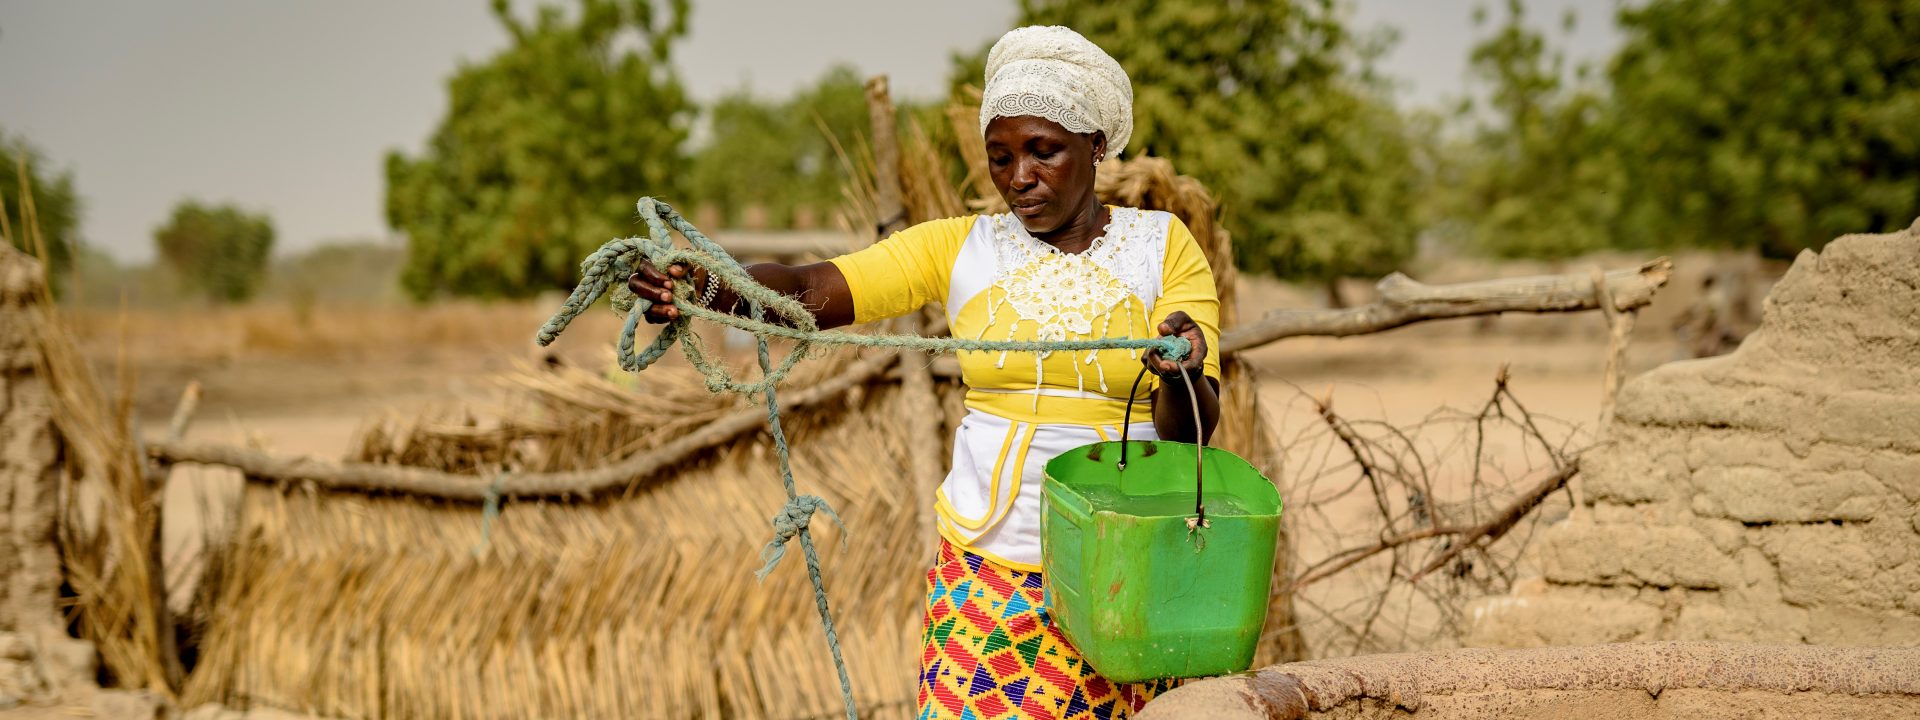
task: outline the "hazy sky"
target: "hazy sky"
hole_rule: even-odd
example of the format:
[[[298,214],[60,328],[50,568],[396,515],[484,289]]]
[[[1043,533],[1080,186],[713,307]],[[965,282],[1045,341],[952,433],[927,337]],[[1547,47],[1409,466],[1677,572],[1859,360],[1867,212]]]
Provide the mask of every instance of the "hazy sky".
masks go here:
[[[304,2],[253,0],[89,0],[0,0],[0,128],[30,138],[59,168],[73,171],[84,205],[82,236],[125,261],[152,257],[151,231],[183,196],[233,202],[272,214],[283,253],[333,239],[384,237],[382,163],[387,149],[419,149],[445,109],[444,79],[462,63],[482,60],[506,42],[483,0],[310,0]],[[840,62],[891,76],[896,95],[931,97],[942,91],[952,51],[980,47],[1008,28],[1017,14],[1013,0],[819,0],[809,1],[694,0],[691,33],[676,49],[675,62],[696,100],[745,86],[767,96],[783,96]],[[1477,0],[1358,0],[1353,17],[1361,28],[1394,26],[1401,40],[1382,65],[1411,103],[1433,104],[1465,92],[1465,58],[1474,36],[1469,16]],[[1577,8],[1583,23],[1563,44],[1577,57],[1604,57],[1618,41],[1610,22],[1615,0],[1528,0],[1530,20],[1557,34],[1562,11]]]

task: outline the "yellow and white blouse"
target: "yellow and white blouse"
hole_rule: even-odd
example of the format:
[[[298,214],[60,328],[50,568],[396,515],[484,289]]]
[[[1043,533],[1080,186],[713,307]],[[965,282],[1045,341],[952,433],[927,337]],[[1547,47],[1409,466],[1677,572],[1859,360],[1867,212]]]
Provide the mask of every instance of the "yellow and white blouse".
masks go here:
[[[1012,214],[971,216],[920,223],[859,252],[833,259],[851,288],[858,323],[904,315],[930,303],[942,302],[954,336],[998,340],[1071,340],[1155,337],[1158,324],[1174,311],[1184,311],[1201,327],[1210,348],[1217,348],[1219,309],[1210,267],[1195,238],[1180,220],[1165,212],[1114,207],[1105,234],[1083,253],[1067,254],[1032,237]],[[940,533],[953,544],[1017,570],[1039,571],[1042,468],[1048,460],[1074,447],[1118,437],[1130,385],[1140,368],[1138,351],[1108,350],[1070,353],[962,352],[960,358],[968,411],[957,430],[951,470],[934,499]],[[1132,437],[1153,440],[1157,435],[1144,404],[1135,415]],[[1205,374],[1220,378],[1218,351],[1208,352]],[[1150,375],[1142,402],[1159,381]]]

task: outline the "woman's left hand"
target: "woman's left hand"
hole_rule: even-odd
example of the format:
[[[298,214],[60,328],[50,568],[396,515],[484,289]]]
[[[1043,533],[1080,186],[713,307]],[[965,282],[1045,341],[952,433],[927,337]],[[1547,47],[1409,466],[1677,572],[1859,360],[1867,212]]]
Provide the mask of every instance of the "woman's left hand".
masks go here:
[[[1192,344],[1192,350],[1183,360],[1175,361],[1162,358],[1158,349],[1150,350],[1142,355],[1143,364],[1151,371],[1164,377],[1182,371],[1192,372],[1202,369],[1209,350],[1202,328],[1183,311],[1174,311],[1157,328],[1161,336],[1178,336],[1186,338]]]

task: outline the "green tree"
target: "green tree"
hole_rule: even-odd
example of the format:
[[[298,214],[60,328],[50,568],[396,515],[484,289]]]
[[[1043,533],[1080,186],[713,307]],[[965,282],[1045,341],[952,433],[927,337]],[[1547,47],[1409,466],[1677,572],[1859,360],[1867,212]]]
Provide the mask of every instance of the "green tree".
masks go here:
[[[409,252],[402,284],[417,298],[442,293],[490,296],[521,296],[574,284],[578,260],[609,239],[635,234],[633,202],[643,195],[677,197],[682,193],[683,151],[692,109],[669,62],[671,43],[685,34],[688,0],[578,0],[572,12],[543,5],[529,22],[514,15],[505,0],[494,0],[493,13],[511,36],[510,46],[482,64],[465,66],[448,81],[449,110],[421,157],[387,156],[387,223],[408,236]]]
[[[1360,38],[1345,28],[1337,0],[1260,0],[1226,3],[1203,0],[1113,0],[1096,4],[1059,0],[1022,0],[1020,23],[1069,25],[1112,54],[1130,74],[1136,94],[1134,140],[1127,153],[1171,158],[1181,172],[1198,177],[1221,197],[1242,267],[1286,277],[1328,280],[1350,275],[1375,275],[1392,269],[1413,253],[1415,226],[1410,212],[1417,178],[1407,129],[1368,67],[1391,38]],[[979,82],[980,61],[962,57],[958,69],[964,82]]]
[[[1776,257],[1815,247],[1842,233],[1894,230],[1908,225],[1920,211],[1920,0],[1859,0],[1848,2],[1797,2],[1793,0],[1659,0],[1624,7],[1618,16],[1626,39],[1610,70],[1620,145],[1633,180],[1621,234],[1692,244],[1756,247]]]
[[[810,208],[819,215],[843,202],[842,189],[847,177],[828,136],[844,142],[867,133],[868,118],[862,79],[852,67],[838,66],[829,70],[818,82],[782,103],[759,100],[745,89],[726,95],[710,108],[711,138],[693,157],[689,196],[696,202],[716,206],[728,222],[740,222],[742,211],[751,205],[766,209],[772,226],[790,225],[799,208]]]
[[[1564,54],[1550,49],[1543,34],[1526,26],[1524,8],[1518,0],[1507,0],[1505,22],[1473,47],[1470,57],[1471,74],[1488,89],[1484,109],[1467,100],[1461,111],[1477,125],[1470,143],[1454,149],[1448,159],[1457,164],[1454,182],[1438,182],[1432,191],[1451,200],[1441,213],[1469,227],[1473,246],[1498,256],[1564,258],[1615,245],[1614,227],[1625,182],[1604,90],[1587,81],[1584,66],[1576,74],[1576,84],[1568,85]],[[1576,20],[1570,12],[1563,20],[1563,28],[1570,33]],[[1485,24],[1485,9],[1475,11],[1475,25]]]
[[[154,237],[160,261],[174,273],[185,287],[203,293],[216,302],[242,302],[254,296],[264,278],[275,237],[271,221],[267,216],[248,213],[230,205],[212,206],[189,200],[176,205],[169,223],[155,230]]]
[[[338,240],[327,242],[293,255],[283,257],[272,264],[269,274],[273,288],[268,297],[281,297],[298,303],[304,300],[330,303],[377,304],[402,300],[397,272],[404,266],[405,248],[393,243],[371,240]]]
[[[80,242],[76,231],[80,206],[70,172],[52,173],[44,155],[25,138],[11,135],[0,127],[0,202],[4,203],[6,225],[10,228],[14,245],[25,252],[34,253],[26,227],[20,173],[21,163],[25,163],[32,190],[33,203],[39,230],[45,241],[50,281],[57,292],[62,288]]]

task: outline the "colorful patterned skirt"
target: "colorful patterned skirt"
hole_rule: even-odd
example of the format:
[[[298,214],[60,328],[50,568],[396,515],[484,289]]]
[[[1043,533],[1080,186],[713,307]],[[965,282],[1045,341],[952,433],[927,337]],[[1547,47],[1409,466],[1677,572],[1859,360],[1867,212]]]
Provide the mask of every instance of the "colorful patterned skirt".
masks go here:
[[[1168,679],[1144,684],[1117,684],[1100,677],[1082,658],[1044,611],[1041,573],[1015,571],[941,541],[937,563],[927,574],[927,591],[917,707],[919,720],[1124,720],[1155,696],[1178,683]]]

